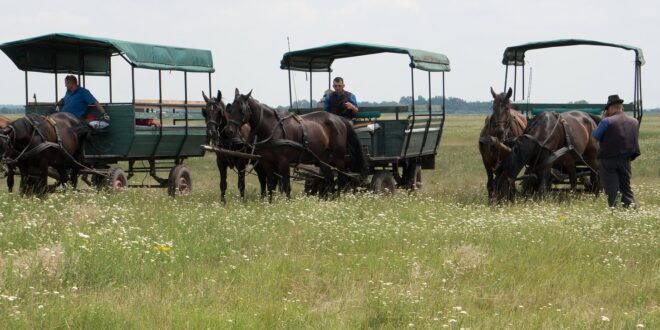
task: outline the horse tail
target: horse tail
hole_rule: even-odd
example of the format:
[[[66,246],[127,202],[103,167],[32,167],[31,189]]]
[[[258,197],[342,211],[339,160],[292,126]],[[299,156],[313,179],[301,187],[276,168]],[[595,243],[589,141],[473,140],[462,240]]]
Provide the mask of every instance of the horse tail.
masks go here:
[[[345,120],[346,125],[347,129],[347,145],[350,157],[350,161],[349,166],[350,170],[359,173],[364,178],[367,174],[367,165],[365,157],[360,140],[352,124],[347,120]]]

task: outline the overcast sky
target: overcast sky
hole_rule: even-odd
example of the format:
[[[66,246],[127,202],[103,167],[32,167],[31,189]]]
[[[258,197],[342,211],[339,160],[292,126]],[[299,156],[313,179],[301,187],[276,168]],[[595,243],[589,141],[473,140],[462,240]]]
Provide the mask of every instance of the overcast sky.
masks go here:
[[[504,47],[535,41],[565,38],[578,38],[633,45],[643,49],[647,63],[643,68],[644,106],[648,108],[660,107],[660,41],[660,2],[652,0],[553,0],[502,0],[498,1],[448,0],[443,1],[403,0],[306,1],[300,0],[266,1],[203,1],[125,0],[71,2],[22,0],[4,3],[0,16],[0,43],[56,32],[61,32],[177,46],[210,49],[214,60],[213,89],[221,89],[227,99],[233,99],[234,87],[244,92],[253,89],[253,96],[266,104],[283,105],[289,102],[287,72],[279,69],[280,58],[287,50],[287,35],[294,50],[347,41],[364,42],[422,49],[446,54],[451,60],[451,71],[446,76],[446,95],[470,100],[490,100],[489,86],[503,90],[504,67],[501,63]],[[634,53],[629,51],[600,47],[581,46],[528,52],[527,69],[532,68],[531,100],[535,102],[565,102],[583,99],[604,104],[608,95],[617,93],[627,102],[633,98]],[[408,61],[403,55],[378,55],[336,61],[333,74],[345,77],[347,90],[354,92],[360,101],[398,100],[400,96],[411,94]],[[23,73],[2,53],[0,57],[0,103],[23,104],[25,95]],[[113,62],[115,100],[130,100],[130,70],[127,64]],[[53,77],[41,74],[31,74],[30,97],[35,93],[40,102],[55,99]],[[136,84],[138,98],[157,98],[156,74],[144,71],[138,74]],[[183,78],[177,73],[164,73],[164,99],[183,99]],[[294,95],[299,99],[309,99],[309,87],[305,73],[295,73]],[[101,102],[107,101],[107,79],[89,79],[87,85]],[[190,99],[201,99],[201,90],[207,89],[204,75],[191,78],[189,95]],[[316,74],[314,81],[313,97],[318,98],[327,87],[327,74]],[[417,71],[415,95],[428,95],[426,75]],[[439,75],[433,77],[433,95],[441,94]],[[61,82],[59,96],[65,91]]]

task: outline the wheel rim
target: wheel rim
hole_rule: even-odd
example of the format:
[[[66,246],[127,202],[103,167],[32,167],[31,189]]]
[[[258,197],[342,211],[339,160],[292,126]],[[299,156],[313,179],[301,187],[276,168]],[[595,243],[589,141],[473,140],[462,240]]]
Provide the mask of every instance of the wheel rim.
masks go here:
[[[125,187],[125,183],[123,179],[121,178],[117,178],[113,181],[112,186],[112,188],[115,189],[120,189]]]
[[[177,189],[180,193],[185,194],[189,193],[190,191],[190,186],[187,179],[184,177],[182,177],[178,179],[177,184]]]

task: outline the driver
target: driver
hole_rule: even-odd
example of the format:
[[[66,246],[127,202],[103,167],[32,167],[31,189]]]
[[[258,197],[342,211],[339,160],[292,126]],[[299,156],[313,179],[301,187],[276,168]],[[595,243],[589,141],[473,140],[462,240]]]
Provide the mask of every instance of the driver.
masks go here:
[[[94,105],[96,108],[102,115],[103,120],[109,121],[110,117],[103,107],[88,90],[78,84],[77,78],[73,75],[67,75],[65,78],[65,84],[67,91],[63,98],[57,102],[56,106],[61,107],[61,111],[70,113],[88,122],[92,121],[96,119],[93,115],[88,112],[88,106]]]
[[[341,116],[350,119],[359,111],[357,105],[356,96],[344,89],[344,82],[342,77],[335,77],[333,80],[333,87],[334,91],[325,97],[324,107],[324,111],[330,112]]]

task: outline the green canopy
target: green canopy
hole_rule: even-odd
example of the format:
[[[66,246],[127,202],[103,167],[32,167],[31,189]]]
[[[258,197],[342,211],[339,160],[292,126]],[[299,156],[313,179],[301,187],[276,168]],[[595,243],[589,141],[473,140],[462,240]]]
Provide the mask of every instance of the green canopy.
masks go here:
[[[329,72],[335,59],[352,57],[382,53],[394,53],[407,54],[411,60],[410,67],[425,71],[436,72],[443,72],[450,71],[450,64],[449,60],[445,55],[421,50],[403,48],[369,44],[347,42],[285,53],[281,61],[281,68],[299,71]]]
[[[557,40],[523,44],[523,45],[508,47],[505,50],[502,63],[506,65],[512,65],[521,66],[524,64],[525,52],[529,50],[557,47],[581,45],[588,45],[612,47],[635,51],[636,57],[636,61],[639,65],[643,65],[645,62],[641,48],[626,45],[622,45],[589,40],[573,39],[563,39]]]
[[[160,70],[170,70],[190,72],[214,72],[211,51],[205,50],[175,47],[138,43],[103,38],[99,38],[70,34],[57,33],[0,44],[0,49],[11,59],[20,70],[50,73],[67,73],[106,76],[110,75],[110,57],[114,55],[122,55],[133,67]]]

